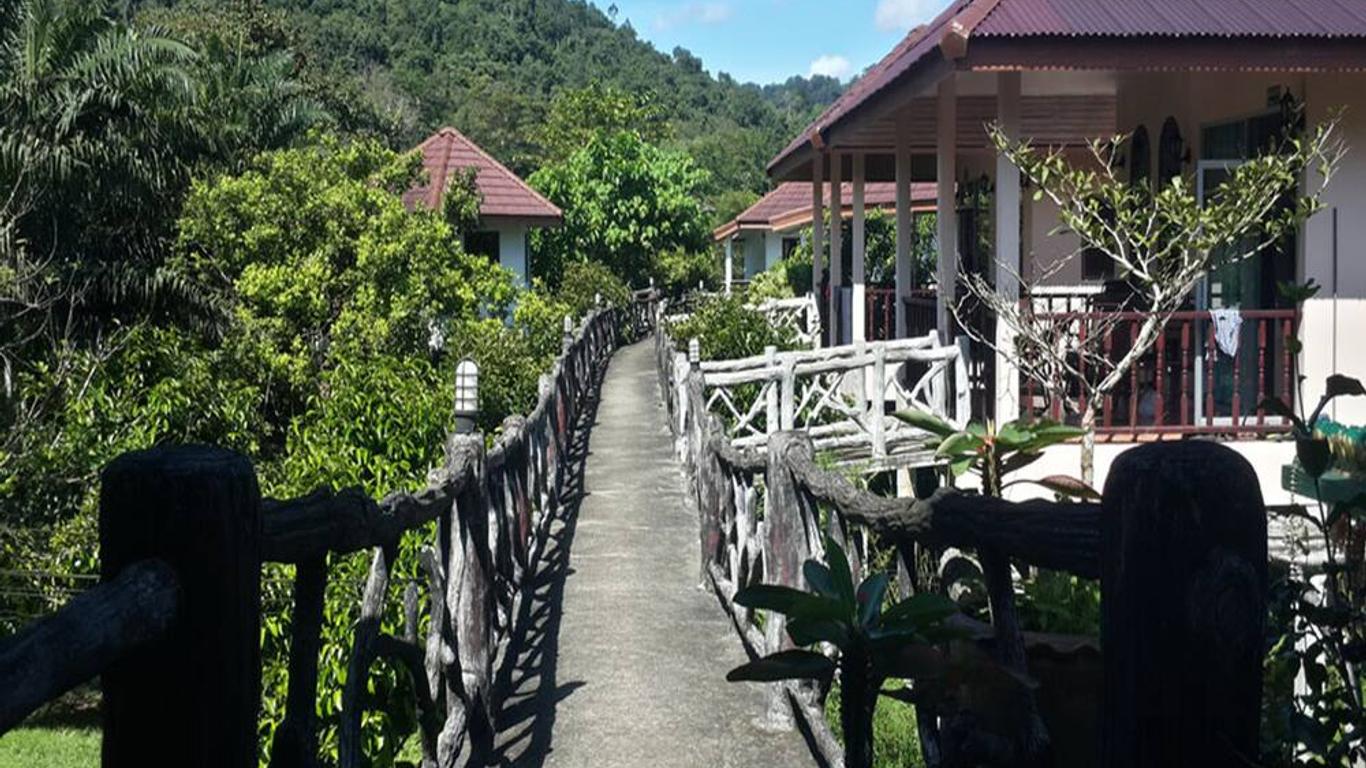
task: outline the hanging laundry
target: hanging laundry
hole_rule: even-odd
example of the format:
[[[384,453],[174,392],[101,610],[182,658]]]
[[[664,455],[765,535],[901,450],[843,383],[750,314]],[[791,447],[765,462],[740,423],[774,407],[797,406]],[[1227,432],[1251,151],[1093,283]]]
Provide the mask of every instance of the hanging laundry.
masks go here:
[[[1239,345],[1241,325],[1243,321],[1240,310],[1236,307],[1221,309],[1210,309],[1210,313],[1214,327],[1216,345],[1223,353],[1230,357],[1236,357]]]

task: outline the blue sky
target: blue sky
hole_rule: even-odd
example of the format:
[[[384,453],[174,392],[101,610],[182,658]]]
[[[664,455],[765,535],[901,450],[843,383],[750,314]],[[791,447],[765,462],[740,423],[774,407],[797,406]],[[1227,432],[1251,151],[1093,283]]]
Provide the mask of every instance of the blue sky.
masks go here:
[[[948,0],[591,0],[605,11],[615,3],[618,24],[629,19],[637,34],[665,53],[681,45],[700,57],[710,73],[727,72],[739,80],[766,83],[781,81],[792,75],[828,74],[846,81],[882,57],[913,26],[929,19],[946,5]]]

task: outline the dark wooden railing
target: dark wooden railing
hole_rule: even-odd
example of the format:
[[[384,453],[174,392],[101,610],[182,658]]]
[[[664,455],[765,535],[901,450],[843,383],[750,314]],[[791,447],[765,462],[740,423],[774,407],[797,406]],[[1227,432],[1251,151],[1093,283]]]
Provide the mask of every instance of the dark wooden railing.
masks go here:
[[[1288,431],[1290,426],[1284,420],[1266,415],[1258,406],[1267,398],[1280,398],[1289,405],[1295,382],[1293,341],[1299,319],[1297,310],[1243,310],[1237,355],[1229,358],[1218,346],[1209,312],[1191,311],[1175,313],[1157,338],[1155,346],[1104,399],[1096,431],[1108,434],[1262,434]],[[1141,312],[1067,312],[1035,315],[1035,320],[1056,326],[1055,337],[1075,339],[1077,346],[1098,349],[1107,359],[1118,360],[1131,348],[1149,315]],[[1063,420],[1067,410],[1059,398],[1047,398],[1035,381],[1023,377],[1022,410],[1028,415]],[[1067,400],[1078,403],[1101,371],[1071,382]],[[1085,371],[1085,361],[1078,358],[1078,367]]]
[[[874,567],[874,551],[894,551],[897,592],[947,591],[947,573],[938,569],[946,550],[974,552],[988,592],[991,625],[960,617],[959,627],[1000,666],[1039,685],[1010,692],[1010,716],[1002,720],[974,708],[973,683],[964,681],[959,706],[946,708],[911,688],[926,765],[946,768],[987,764],[1076,766],[1239,765],[1257,752],[1267,574],[1266,515],[1256,476],[1246,460],[1219,444],[1197,441],[1140,446],[1120,456],[1111,472],[1102,503],[1006,502],[943,488],[923,498],[888,498],[857,489],[844,475],[822,468],[809,436],[799,431],[774,434],[764,453],[734,449],[715,423],[692,417],[688,424],[693,484],[699,511],[702,572],[728,611],[751,657],[790,648],[780,614],[755,615],[732,601],[738,590],[760,582],[806,589],[802,562],[823,557],[821,539],[827,534],[849,552],[856,580]],[[1101,582],[1103,620],[1100,639],[1023,633],[1017,616],[1012,566],[1052,569]],[[783,727],[800,717],[823,764],[842,766],[841,747],[824,716],[826,689],[814,682],[774,684],[767,711],[770,726]],[[959,669],[960,680],[973,680],[973,673]]]
[[[271,746],[270,765],[280,768],[318,764],[316,705],[319,655],[329,557],[367,550],[372,552],[342,698],[338,763],[345,768],[365,765],[361,736],[362,712],[376,705],[367,691],[368,670],[381,658],[409,671],[415,687],[424,766],[484,765],[490,754],[498,703],[493,684],[495,659],[506,657],[553,519],[562,505],[567,451],[593,387],[623,335],[645,334],[654,326],[656,293],[646,292],[627,308],[594,311],[566,338],[564,351],[541,381],[538,402],[529,416],[509,418],[489,451],[481,435],[451,435],[443,463],[418,493],[396,493],[376,501],[357,491],[322,491],[293,500],[262,500],[254,468],[245,457],[224,449],[201,446],[161,447],[121,456],[102,472],[100,527],[102,584],[0,644],[0,733],[13,727],[37,707],[98,673],[103,686],[103,762],[104,766],[191,765],[213,768],[255,768],[260,701],[261,566],[264,562],[291,563],[295,570],[286,714]],[[391,590],[391,570],[400,539],[435,522],[438,536],[421,550],[428,590],[410,584],[401,596],[405,626],[400,637],[383,632],[380,621]],[[424,601],[428,632],[418,636]]]

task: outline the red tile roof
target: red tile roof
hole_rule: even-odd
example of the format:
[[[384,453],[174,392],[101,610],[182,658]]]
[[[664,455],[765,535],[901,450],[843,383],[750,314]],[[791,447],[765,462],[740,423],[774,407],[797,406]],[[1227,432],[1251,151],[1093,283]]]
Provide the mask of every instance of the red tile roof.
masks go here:
[[[481,219],[516,219],[539,225],[553,225],[562,222],[562,211],[454,128],[445,126],[419,145],[429,179],[428,184],[411,189],[403,195],[404,203],[411,209],[420,203],[434,209],[440,202],[450,176],[459,169],[476,168],[476,186],[482,198],[480,213]]]
[[[1079,46],[1114,39],[1188,42],[1195,47],[1156,50],[1157,59],[1171,59],[1170,69],[1185,64],[1193,68],[1219,68],[1221,63],[1254,59],[1265,69],[1359,69],[1366,65],[1366,3],[1361,0],[955,0],[933,21],[912,30],[892,51],[852,85],[768,165],[771,174],[811,142],[813,135],[827,130],[892,86],[936,63],[971,69],[974,61],[969,39],[1025,43],[1031,39],[1046,48],[1014,61],[997,49],[981,63],[987,70],[1028,65],[1034,68],[1067,68],[1075,65],[1069,44],[1057,38],[1076,38]],[[1280,48],[1247,48],[1234,58],[1220,45],[1239,39],[1284,42]],[[1145,69],[1164,64],[1162,60],[1125,54],[1122,62],[1107,62],[1113,68]],[[1213,58],[1197,49],[1202,45],[1215,46]],[[1331,41],[1336,47],[1323,49],[1324,41]],[[1096,58],[1093,45],[1085,53]]]
[[[1360,37],[1366,34],[1366,4],[1358,0],[1124,0],[1120,2],[1103,2],[1096,0],[1002,0],[972,31],[972,37],[1045,35],[1058,36],[1190,36],[1247,37]]]
[[[778,186],[731,221],[715,230],[713,234],[715,239],[722,240],[743,229],[760,230],[783,229],[810,223],[812,190],[810,182],[785,182]],[[865,185],[865,206],[875,208],[891,208],[895,206],[896,186],[894,182],[870,182]],[[934,203],[937,193],[937,184],[931,183],[912,183],[912,204],[923,210],[925,202]],[[852,183],[846,182],[841,185],[841,201],[846,209],[851,207],[853,192]],[[824,184],[823,203],[828,207],[830,203],[830,183]]]

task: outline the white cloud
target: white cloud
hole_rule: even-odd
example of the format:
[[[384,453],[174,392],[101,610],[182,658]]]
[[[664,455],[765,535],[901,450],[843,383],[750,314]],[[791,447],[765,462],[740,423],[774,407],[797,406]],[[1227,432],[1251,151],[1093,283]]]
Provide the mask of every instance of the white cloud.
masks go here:
[[[830,54],[826,54],[819,57],[812,62],[807,77],[821,75],[843,80],[852,73],[852,66],[849,60],[842,56]]]
[[[923,22],[928,16],[931,9],[927,0],[879,0],[875,13],[875,21],[877,28],[881,31],[907,32],[917,24]]]
[[[687,24],[715,25],[732,19],[733,9],[729,2],[711,1],[707,2],[689,2],[657,15],[654,21],[654,26],[657,31],[663,31]]]

